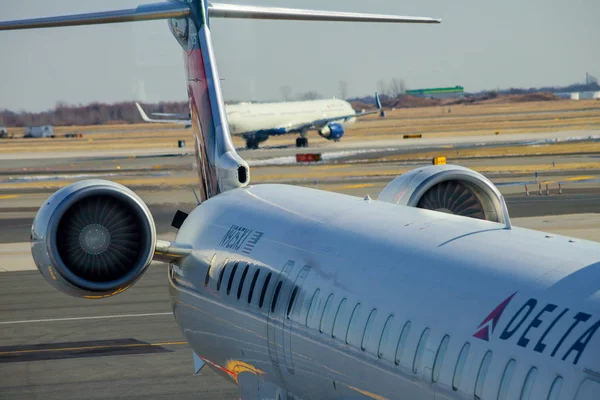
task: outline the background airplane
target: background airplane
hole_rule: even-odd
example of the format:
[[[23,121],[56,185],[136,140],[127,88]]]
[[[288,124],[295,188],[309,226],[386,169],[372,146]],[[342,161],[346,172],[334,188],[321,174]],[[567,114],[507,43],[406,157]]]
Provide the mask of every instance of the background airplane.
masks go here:
[[[245,103],[226,105],[225,108],[231,134],[242,136],[246,141],[246,148],[251,149],[257,149],[260,143],[266,141],[269,137],[290,134],[297,134],[301,135],[296,140],[296,147],[308,147],[307,133],[315,129],[319,135],[329,140],[339,141],[344,134],[344,125],[354,123],[357,118],[378,113],[383,117],[385,114],[382,108],[379,96],[376,92],[375,96],[377,109],[378,110],[356,113],[349,102],[337,99],[268,103]],[[162,113],[153,113],[153,115],[168,117],[179,119],[150,119],[139,103],[135,103],[144,121],[158,123],[175,123],[184,124],[188,128],[191,124],[189,115]]]
[[[180,225],[175,243],[156,240],[156,230],[149,209],[137,195],[122,185],[102,180],[84,180],[62,188],[43,203],[34,221],[31,234],[33,256],[40,272],[53,287],[72,296],[99,299],[124,292],[144,274],[152,259],[169,261],[168,282],[175,322],[193,350],[194,372],[208,366],[240,386],[241,399],[443,399],[552,399],[597,400],[600,392],[600,319],[600,244],[512,227],[503,197],[489,180],[468,168],[449,165],[419,168],[392,180],[375,201],[292,185],[249,185],[249,166],[236,152],[231,142],[207,17],[437,23],[434,19],[212,4],[196,0],[156,4],[128,10],[0,23],[0,30],[167,18],[185,54],[192,127],[194,131],[201,203]]]

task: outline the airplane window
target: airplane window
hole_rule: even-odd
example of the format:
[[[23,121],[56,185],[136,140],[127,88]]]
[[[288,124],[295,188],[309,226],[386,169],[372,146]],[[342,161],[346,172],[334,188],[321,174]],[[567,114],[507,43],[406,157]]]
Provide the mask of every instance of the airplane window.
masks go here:
[[[333,300],[334,296],[333,294],[330,294],[326,302],[321,318],[319,326],[319,331],[322,333],[324,329],[325,318],[329,313]]]
[[[411,322],[407,321],[404,326],[403,328],[397,345],[395,357],[395,363],[396,365],[400,365],[400,364],[404,350],[406,341],[408,337],[409,331],[410,333]]]
[[[522,391],[520,396],[520,400],[530,400],[533,387],[537,374],[537,368],[533,367],[532,367],[528,373],[524,383]]]
[[[457,363],[455,367],[453,379],[453,383],[452,387],[454,391],[457,391],[460,385],[462,377],[462,373],[467,359],[470,347],[470,343],[467,342],[462,348],[458,358]]]
[[[345,297],[340,303],[337,310],[334,320],[334,322],[331,335],[332,335],[332,339],[336,337],[336,333],[339,329],[339,327],[341,323],[341,318],[344,307],[347,301]]]
[[[260,273],[260,269],[257,268],[257,269],[254,274],[253,279],[252,279],[248,295],[248,303],[251,303],[256,282]]]
[[[512,377],[515,367],[516,363],[514,359],[511,359],[505,368],[500,385],[498,396],[497,400],[502,400],[506,399],[507,394],[509,390]]]
[[[305,324],[308,327],[316,327],[316,324],[312,324],[315,319],[315,314],[318,302],[319,295],[320,293],[320,289],[316,289],[312,297],[308,312],[307,312]]]
[[[237,298],[238,300],[240,299],[243,288],[244,283],[249,269],[249,265],[246,265],[246,266],[242,274],[238,288],[237,294]]]
[[[350,333],[353,333],[355,330],[358,317],[360,309],[360,303],[358,303],[355,307],[353,311],[346,331],[345,340],[346,344],[350,344],[349,340],[350,338]]]
[[[388,341],[392,325],[393,325],[394,316],[390,315],[387,320],[384,327],[379,343],[378,350],[378,356],[379,358],[383,358],[384,354],[385,353],[383,353]]]
[[[233,281],[238,267],[239,261],[234,264],[234,265],[231,273],[229,279],[227,287],[227,295],[231,294],[230,293]]]
[[[429,328],[426,328],[421,335],[413,361],[413,373],[418,373],[421,368],[421,365],[424,351],[427,341],[430,330]]]
[[[576,400],[598,400],[600,392],[600,382],[597,378],[597,373],[593,372],[586,368],[585,371],[588,377],[582,381],[577,390],[575,397]]]
[[[224,275],[225,272],[228,265],[229,264],[225,264],[223,268],[221,269],[218,280],[217,285],[217,291],[219,291],[221,286]]]
[[[264,300],[272,274],[273,273],[269,273],[265,279],[262,290],[259,302],[259,306],[261,309],[264,303]]]
[[[373,309],[370,314],[367,321],[361,342],[361,348],[364,352],[366,349],[367,344],[370,338],[370,335],[373,323],[374,323],[377,312],[377,310]]]
[[[449,335],[445,335],[442,340],[439,347],[435,358],[434,365],[432,373],[432,382],[437,382],[439,378],[440,373],[444,358],[446,352],[448,347],[449,341]]]
[[[277,303],[282,285],[282,281],[279,281],[276,287],[271,305],[271,312],[273,313],[275,312]]]
[[[288,304],[287,313],[287,318],[289,319],[292,310],[296,299],[298,290],[298,286],[295,286],[291,294],[290,299]]]
[[[559,398],[562,386],[563,378],[559,376],[554,381],[551,387],[547,400],[556,400]]]
[[[478,400],[482,398],[483,389],[486,376],[488,371],[492,356],[492,352],[488,351],[485,355],[480,366],[476,381],[474,397]]]

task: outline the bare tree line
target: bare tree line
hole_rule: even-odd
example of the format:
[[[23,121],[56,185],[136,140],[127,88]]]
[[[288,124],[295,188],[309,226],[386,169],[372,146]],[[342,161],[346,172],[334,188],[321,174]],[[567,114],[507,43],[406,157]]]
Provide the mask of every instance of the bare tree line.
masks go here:
[[[138,123],[143,122],[134,102],[124,102],[112,104],[98,103],[76,106],[58,102],[55,109],[38,113],[24,112],[18,113],[7,110],[0,110],[0,125],[14,127],[48,125],[62,126],[85,125],[95,125],[111,123]],[[144,107],[148,113],[156,112],[189,114],[189,106],[187,101],[181,102],[163,102],[156,104],[145,104]]]
[[[113,104],[99,103],[94,103],[87,105],[69,105],[63,102],[57,102],[55,109],[37,113],[27,112],[18,113],[8,110],[0,110],[0,125],[15,127],[46,125],[63,126],[86,125],[95,125],[113,123],[139,123],[143,122],[133,102],[122,102]],[[149,113],[155,112],[185,114],[189,113],[189,106],[187,101],[180,102],[165,102],[144,104],[145,110]],[[406,87],[402,79],[392,79],[390,83],[380,80],[377,84],[377,89],[384,98],[397,98],[405,93]],[[303,101],[321,99],[325,97],[315,90],[294,93],[291,87],[286,85],[280,88],[281,97],[285,101]],[[348,99],[348,82],[340,79],[337,94],[341,99]]]
[[[314,90],[293,94],[293,91],[291,87],[287,85],[280,87],[280,91],[281,97],[283,101],[299,101],[314,100],[323,98],[322,94]]]
[[[386,82],[383,80],[379,80],[377,83],[377,89],[380,95],[385,97],[392,98],[399,98],[405,94],[407,89],[404,79],[393,78],[390,82]]]
[[[406,91],[406,85],[403,79],[395,78],[388,82],[380,79],[377,83],[377,90],[381,96],[389,98],[398,98],[404,95]],[[302,92],[294,94],[292,88],[288,85],[280,86],[280,93],[283,101],[306,100],[313,100],[323,98],[321,94],[313,90],[312,91]],[[349,86],[348,81],[340,80],[338,86],[337,96],[341,99],[348,99],[348,88]]]

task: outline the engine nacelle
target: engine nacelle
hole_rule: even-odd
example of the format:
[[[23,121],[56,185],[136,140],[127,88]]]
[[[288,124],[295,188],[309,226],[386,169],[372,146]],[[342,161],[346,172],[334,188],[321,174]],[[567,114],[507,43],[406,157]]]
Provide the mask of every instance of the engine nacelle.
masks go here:
[[[108,297],[122,292],[138,280],[152,261],[156,240],[156,230],[152,216],[147,206],[134,192],[122,185],[107,180],[84,180],[72,184],[61,189],[52,195],[42,206],[34,219],[31,235],[31,251],[37,267],[46,280],[60,291],[77,297],[94,298]]]
[[[396,178],[385,187],[379,195],[378,200],[396,204],[426,209],[507,224],[510,223],[504,199],[494,184],[482,175],[468,168],[455,165],[433,165],[412,170]]]
[[[342,124],[336,123],[331,123],[318,131],[319,135],[329,140],[339,140],[344,134],[344,129]]]

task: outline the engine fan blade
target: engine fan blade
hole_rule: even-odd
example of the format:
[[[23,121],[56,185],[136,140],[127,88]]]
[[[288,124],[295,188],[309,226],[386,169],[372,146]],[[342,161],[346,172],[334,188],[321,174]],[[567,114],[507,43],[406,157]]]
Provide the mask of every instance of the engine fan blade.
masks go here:
[[[485,214],[481,202],[477,196],[471,189],[460,182],[456,181],[444,181],[434,186],[427,191],[418,202],[417,207],[469,217],[481,219],[485,219]]]

